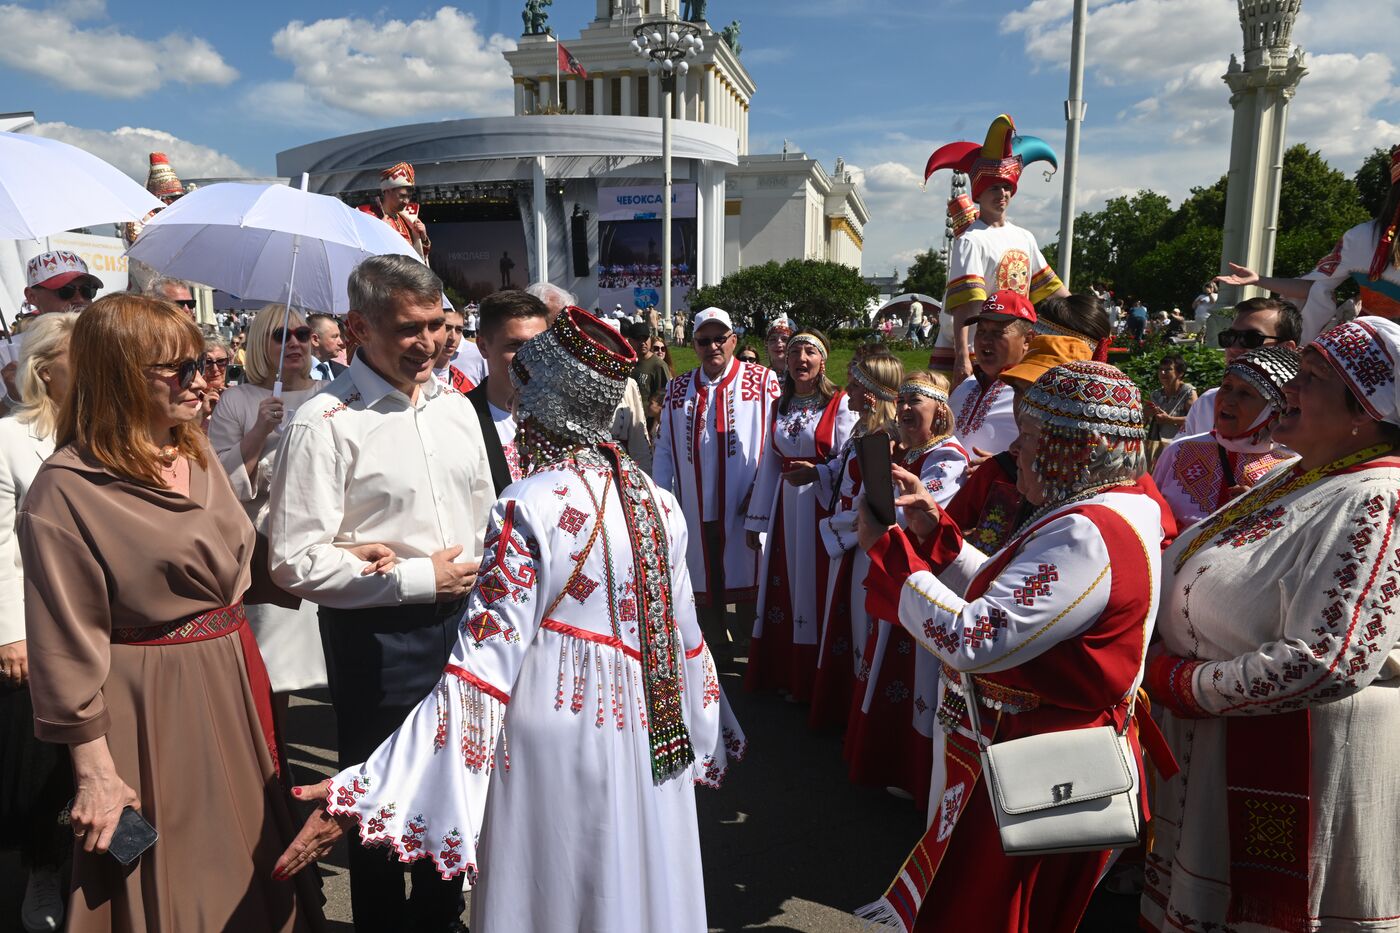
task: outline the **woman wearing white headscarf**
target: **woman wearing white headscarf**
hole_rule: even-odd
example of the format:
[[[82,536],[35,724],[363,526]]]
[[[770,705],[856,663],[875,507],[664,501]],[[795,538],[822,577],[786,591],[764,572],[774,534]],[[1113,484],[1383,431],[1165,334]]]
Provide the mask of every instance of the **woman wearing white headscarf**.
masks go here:
[[[1301,371],[1285,388],[1285,409],[1273,437],[1299,454],[1299,460],[1185,532],[1163,556],[1161,646],[1150,659],[1145,682],[1182,773],[1156,785],[1153,803],[1157,826],[1141,910],[1148,928],[1160,931],[1393,931],[1400,928],[1400,855],[1394,839],[1400,820],[1400,564],[1396,558],[1400,513],[1400,408],[1395,369],[1400,353],[1400,323],[1366,316],[1322,334],[1303,353]]]

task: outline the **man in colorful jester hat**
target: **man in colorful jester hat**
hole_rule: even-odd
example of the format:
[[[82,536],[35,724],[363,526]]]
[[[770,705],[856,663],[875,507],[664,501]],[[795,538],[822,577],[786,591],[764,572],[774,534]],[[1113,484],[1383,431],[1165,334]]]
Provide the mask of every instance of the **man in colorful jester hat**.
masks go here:
[[[1032,233],[1007,221],[1007,211],[1025,166],[1042,160],[1057,168],[1057,158],[1049,145],[1037,137],[1017,135],[1011,117],[1003,113],[994,119],[983,143],[955,141],[934,151],[925,168],[925,183],[934,172],[945,168],[971,176],[971,199],[977,206],[979,215],[973,220],[965,196],[949,202],[949,215],[962,230],[957,234],[950,260],[947,289],[938,338],[929,362],[931,368],[952,373],[955,382],[972,374],[970,319],[988,296],[1002,290],[1015,290],[1035,304],[1050,296],[1069,296],[1067,289],[1046,262]]]

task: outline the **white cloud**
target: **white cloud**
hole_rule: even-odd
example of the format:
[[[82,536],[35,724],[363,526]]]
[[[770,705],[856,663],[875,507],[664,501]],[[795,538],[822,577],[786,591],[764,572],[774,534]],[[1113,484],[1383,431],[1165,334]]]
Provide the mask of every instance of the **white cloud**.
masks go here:
[[[149,152],[158,151],[166,153],[178,175],[183,179],[206,177],[231,177],[246,176],[252,173],[232,158],[212,148],[182,139],[162,130],[124,126],[112,131],[97,130],[73,126],[61,122],[37,123],[29,132],[71,144],[103,159],[144,185],[149,171]]]
[[[15,4],[0,4],[0,64],[44,78],[64,88],[114,98],[137,98],[170,83],[227,85],[239,75],[205,39],[173,33],[153,41],[130,35],[111,25],[82,26],[84,22],[103,18],[106,12],[104,0],[71,0],[54,8],[39,10]]]
[[[474,115],[510,113],[511,76],[502,53],[515,48],[515,41],[497,33],[487,37],[478,32],[475,16],[444,6],[430,17],[409,22],[398,20],[379,22],[348,18],[323,19],[310,23],[293,21],[273,35],[274,54],[294,64],[294,81],[305,86],[310,99],[344,111],[378,117],[435,112]]]

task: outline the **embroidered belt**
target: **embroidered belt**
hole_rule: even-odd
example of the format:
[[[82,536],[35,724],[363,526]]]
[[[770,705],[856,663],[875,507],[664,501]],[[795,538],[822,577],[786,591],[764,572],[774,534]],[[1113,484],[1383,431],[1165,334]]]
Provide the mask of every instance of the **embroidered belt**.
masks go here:
[[[111,643],[133,646],[165,646],[194,643],[234,635],[238,637],[248,683],[265,743],[272,760],[273,769],[279,778],[289,773],[272,711],[272,693],[269,678],[260,652],[246,618],[243,601],[239,601],[232,605],[208,611],[186,619],[162,625],[134,628],[114,628],[111,633]]]
[[[641,661],[640,650],[627,645],[619,638],[583,629],[552,619],[545,619],[541,624],[542,628],[572,637],[608,646],[620,650],[631,659]],[[685,652],[686,660],[694,659],[700,655],[704,647],[703,639],[696,647]]]
[[[247,624],[244,605],[241,600],[232,605],[219,608],[182,620],[156,626],[112,628],[110,641],[114,644],[145,646],[168,645],[190,643],[221,637],[231,634]]]

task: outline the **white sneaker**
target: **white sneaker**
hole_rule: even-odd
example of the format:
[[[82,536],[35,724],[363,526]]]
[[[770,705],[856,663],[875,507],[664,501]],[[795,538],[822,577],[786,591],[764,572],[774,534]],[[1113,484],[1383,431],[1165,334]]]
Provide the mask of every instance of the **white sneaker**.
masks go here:
[[[25,930],[31,933],[54,933],[62,928],[65,909],[59,874],[53,869],[46,868],[31,870],[22,904],[22,922]]]

